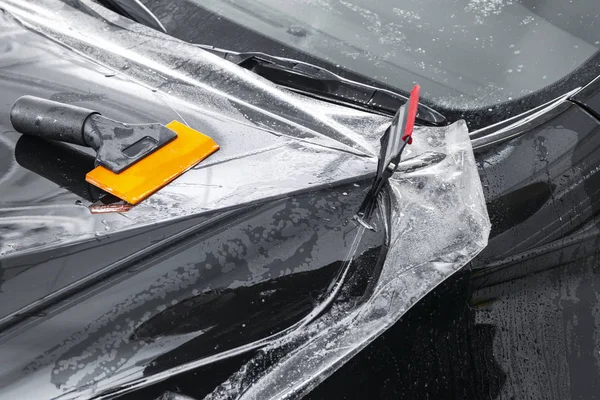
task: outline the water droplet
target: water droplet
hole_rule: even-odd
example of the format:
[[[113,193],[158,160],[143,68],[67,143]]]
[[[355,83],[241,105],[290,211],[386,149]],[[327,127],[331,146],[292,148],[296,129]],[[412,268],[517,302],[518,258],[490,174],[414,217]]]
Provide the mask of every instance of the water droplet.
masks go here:
[[[304,37],[308,35],[308,31],[304,28],[300,26],[290,26],[286,32],[290,34],[299,37]]]
[[[536,155],[540,161],[546,161],[549,152],[546,146],[546,139],[541,136],[537,136],[534,142],[534,147]]]

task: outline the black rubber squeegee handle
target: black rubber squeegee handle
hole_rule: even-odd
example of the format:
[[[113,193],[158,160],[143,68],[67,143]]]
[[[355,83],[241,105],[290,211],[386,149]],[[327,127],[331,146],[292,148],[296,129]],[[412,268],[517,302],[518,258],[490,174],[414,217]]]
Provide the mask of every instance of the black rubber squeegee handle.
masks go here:
[[[11,122],[15,130],[26,135],[33,136],[49,140],[54,140],[71,143],[94,148],[92,141],[88,143],[84,137],[84,128],[87,118],[91,115],[100,113],[91,110],[76,106],[30,96],[23,96],[17,100],[12,109],[10,114]]]
[[[97,153],[96,164],[101,165],[115,173],[119,173],[148,155],[176,138],[177,134],[159,123],[143,124],[127,124],[104,117],[95,111],[72,105],[30,96],[23,96],[17,100],[12,109],[10,116],[11,122],[15,130],[23,134],[49,140],[61,141],[93,148]]]

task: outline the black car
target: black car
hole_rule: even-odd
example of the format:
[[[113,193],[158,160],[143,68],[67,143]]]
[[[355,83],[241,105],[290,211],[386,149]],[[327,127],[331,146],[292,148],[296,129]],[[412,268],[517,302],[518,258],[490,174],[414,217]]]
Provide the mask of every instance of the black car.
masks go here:
[[[426,1],[403,4],[338,0],[251,1],[1,0],[0,155],[0,399],[297,398],[594,398],[599,392],[597,226],[600,114],[599,37],[594,27],[600,11],[594,1]],[[212,137],[222,149],[134,207],[87,183],[84,175],[95,167],[93,150],[17,134],[9,118],[12,105],[25,94],[91,109],[116,120],[137,123],[179,121]],[[412,143],[389,155],[400,128],[398,117],[415,83],[422,86]]]

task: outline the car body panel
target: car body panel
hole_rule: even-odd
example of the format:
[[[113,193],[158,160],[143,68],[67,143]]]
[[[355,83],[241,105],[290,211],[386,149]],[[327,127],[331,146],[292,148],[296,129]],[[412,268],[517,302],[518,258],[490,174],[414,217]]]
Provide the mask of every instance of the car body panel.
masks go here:
[[[101,11],[100,6],[82,2],[88,8],[78,21],[69,21],[70,5],[50,0],[39,0],[36,7],[9,0],[2,3],[19,22],[4,13],[2,22],[11,33],[0,40],[4,55],[0,76],[6,110],[20,95],[31,94],[98,109],[105,115],[130,122],[181,120],[215,138],[224,149],[130,212],[92,215],[88,209],[96,200],[94,191],[81,182],[81,169],[68,179],[56,172],[38,171],[15,150],[31,153],[40,143],[26,143],[11,129],[7,111],[0,112],[1,142],[0,180],[1,226],[15,235],[1,249],[2,291],[0,354],[18,362],[1,367],[2,398],[59,396],[111,376],[116,384],[134,376],[156,373],[201,355],[208,363],[263,345],[265,338],[284,331],[309,315],[346,263],[356,228],[351,217],[369,187],[375,169],[377,142],[390,119],[302,97],[281,89],[195,47],[175,40],[165,45],[165,37]],[[480,268],[495,268],[508,262],[513,254],[542,249],[584,231],[595,212],[596,142],[598,121],[580,106],[569,101],[557,116],[530,131],[476,154],[495,231],[488,249],[473,265]],[[359,243],[355,265],[376,264],[385,254],[386,232],[367,233]],[[79,148],[83,165],[90,165],[90,154]],[[42,231],[30,226],[44,220]],[[57,15],[47,12],[58,4]],[[99,12],[105,20],[89,16]],[[86,32],[80,39],[72,32]]]
[[[125,19],[112,23],[58,1],[38,3],[4,2],[0,20],[5,33],[0,39],[0,81],[4,110],[0,114],[0,227],[1,233],[0,358],[15,360],[0,367],[1,398],[50,398],[89,386],[106,376],[122,377],[157,373],[189,357],[210,360],[263,345],[265,339],[308,317],[344,268],[360,264],[363,256],[372,263],[385,253],[385,230],[365,233],[356,247],[357,224],[351,220],[369,188],[377,165],[376,144],[390,118],[332,105],[281,90],[274,85],[182,41],[167,60],[152,30],[130,30]],[[132,123],[182,121],[215,138],[222,150],[128,212],[90,213],[90,209],[101,204],[99,193],[82,179],[94,162],[90,149],[32,140],[15,133],[9,121],[10,106],[21,95],[34,95],[97,110],[107,117]],[[88,35],[69,37],[61,18]],[[142,44],[135,50],[126,48],[129,35]],[[69,10],[82,19],[68,19]],[[152,58],[147,49],[162,55]],[[62,15],[47,12],[59,8]]]
[[[600,184],[598,172],[600,161],[600,122],[592,115],[577,105],[565,100],[564,109],[547,122],[524,133],[516,138],[476,153],[493,227],[488,246],[475,262],[480,268],[488,267],[490,263],[497,262],[546,245],[569,236],[584,228],[597,214]]]
[[[429,399],[433,398],[498,399],[576,399],[593,397],[600,387],[600,363],[595,355],[600,345],[597,328],[600,319],[598,257],[600,227],[597,208],[598,172],[598,120],[585,104],[590,93],[597,93],[600,81],[596,79],[573,97],[566,96],[549,115],[539,117],[542,122],[523,123],[517,135],[506,140],[475,151],[492,223],[492,231],[487,248],[464,269],[447,280],[413,307],[403,318],[307,396],[310,400],[357,398],[394,398]],[[181,387],[183,393],[202,399],[211,389],[210,382],[195,389],[189,376],[181,376],[163,385],[161,390]],[[216,366],[195,373],[209,375],[220,368]]]
[[[273,199],[301,191],[324,189],[358,178],[364,180],[374,173],[377,158],[357,151],[354,155],[346,145],[319,133],[316,143],[306,137],[296,138],[264,127],[282,120],[265,111],[260,111],[266,118],[247,120],[237,113],[234,121],[224,113],[217,115],[204,102],[200,108],[158,92],[127,76],[110,73],[109,69],[20,26],[4,13],[3,23],[11,32],[3,37],[5,51],[1,73],[4,100],[8,107],[21,95],[30,94],[96,109],[109,117],[130,122],[165,121],[180,119],[210,135],[221,145],[223,149],[128,213],[91,214],[88,208],[98,200],[98,194],[82,178],[93,163],[89,150],[31,141],[13,131],[6,112],[0,113],[3,133],[0,142],[2,176],[0,182],[3,240],[0,244],[4,280],[14,283],[13,289],[6,289],[3,294],[12,300],[1,304],[0,323],[8,323],[13,315],[34,312],[29,305],[35,301],[47,300],[61,290],[75,284],[84,284],[87,276],[117,269],[122,260],[144,250],[148,241],[160,245],[161,240],[210,218],[210,212]],[[307,99],[305,112],[324,126],[331,125],[342,135],[359,120],[361,125],[358,129],[383,131],[386,118],[333,106],[324,108],[322,116],[313,111],[315,100]],[[85,255],[95,261],[82,266],[76,256],[66,265],[59,256],[83,251],[91,251]],[[281,99],[274,107],[302,108],[294,94],[290,104]],[[361,185],[347,189],[350,196],[364,196]],[[210,62],[225,62],[192,47],[193,51],[209,58]],[[264,85],[272,93],[278,89],[258,78],[253,84]],[[235,83],[229,89],[257,93]],[[37,281],[40,271],[56,278]],[[64,160],[73,160],[74,152],[80,161],[75,167]],[[284,160],[276,171],[270,167],[276,160]],[[107,251],[112,243],[120,243],[121,248]],[[364,134],[376,138],[376,131]],[[306,129],[290,123],[298,131]],[[199,87],[196,94],[206,93]]]

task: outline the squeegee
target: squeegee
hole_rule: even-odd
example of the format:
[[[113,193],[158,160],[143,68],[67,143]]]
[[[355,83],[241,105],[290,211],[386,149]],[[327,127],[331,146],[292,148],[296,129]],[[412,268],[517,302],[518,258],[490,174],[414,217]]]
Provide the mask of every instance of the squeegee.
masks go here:
[[[95,168],[86,174],[86,181],[131,204],[138,203],[219,149],[213,139],[177,121],[173,121],[165,126],[159,123],[139,124],[128,124],[107,118],[95,111],[72,105],[30,96],[25,96],[18,99],[11,110],[10,118],[14,129],[22,134],[90,147],[96,151]]]

